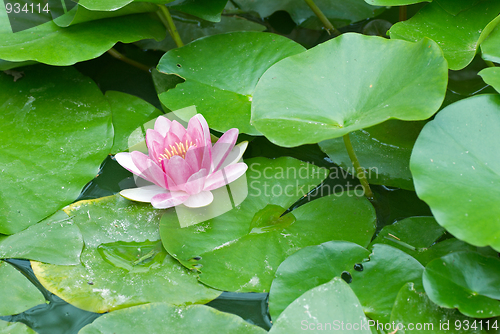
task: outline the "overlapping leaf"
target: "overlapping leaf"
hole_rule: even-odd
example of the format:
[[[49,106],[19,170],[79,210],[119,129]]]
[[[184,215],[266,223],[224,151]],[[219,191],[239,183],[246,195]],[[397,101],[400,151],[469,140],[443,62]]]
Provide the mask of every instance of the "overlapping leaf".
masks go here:
[[[456,102],[442,110],[434,119],[425,126],[416,142],[411,159],[411,167],[417,195],[429,205],[438,223],[458,238],[476,246],[485,246],[489,245],[498,251],[500,247],[500,208],[497,204],[500,200],[500,191],[497,185],[500,181],[500,157],[492,153],[498,150],[500,127],[500,95],[480,95]]]
[[[500,68],[496,68],[491,67],[493,68],[487,68],[478,73],[483,79],[486,83],[490,85],[496,89],[496,91],[500,93]]]
[[[14,83],[12,76],[0,73],[0,99],[2,103],[0,114],[0,166],[2,182],[0,184],[0,209],[3,213],[0,217],[0,233],[9,234],[18,232],[46,217],[76,199],[84,185],[96,176],[99,166],[109,152],[112,142],[113,133],[109,105],[96,85],[89,79],[72,68],[50,67],[40,65],[24,69],[24,77]]]

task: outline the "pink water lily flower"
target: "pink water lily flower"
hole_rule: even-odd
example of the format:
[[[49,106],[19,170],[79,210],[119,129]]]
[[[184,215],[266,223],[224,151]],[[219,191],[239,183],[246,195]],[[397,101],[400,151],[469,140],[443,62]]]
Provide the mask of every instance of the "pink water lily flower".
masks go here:
[[[198,114],[190,119],[187,130],[177,121],[171,121],[161,116],[157,118],[154,129],[148,129],[146,135],[146,144],[148,148],[148,155],[137,151],[129,153],[118,153],[115,157],[119,164],[136,175],[154,184],[153,185],[123,190],[120,194],[127,199],[143,202],[150,202],[155,208],[163,209],[182,204],[194,208],[209,205],[213,200],[212,190],[219,188],[235,180],[244,174],[248,167],[244,162],[239,162],[247,146],[247,141],[235,146],[239,130],[235,128],[229,130],[212,146],[208,124],[202,115]]]

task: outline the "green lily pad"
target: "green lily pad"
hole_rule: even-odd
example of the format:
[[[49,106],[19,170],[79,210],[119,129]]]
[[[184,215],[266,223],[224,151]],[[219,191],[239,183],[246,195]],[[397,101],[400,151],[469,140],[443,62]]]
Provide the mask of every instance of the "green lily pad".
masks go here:
[[[431,300],[439,306],[447,308],[457,308],[463,314],[475,318],[488,318],[500,315],[500,292],[497,287],[500,285],[500,260],[497,258],[484,256],[480,254],[472,252],[456,252],[434,260],[428,263],[423,274],[423,284],[426,292]]]
[[[384,8],[370,6],[362,0],[353,0],[337,1],[333,2],[328,0],[315,0],[314,2],[321,10],[330,21],[337,23],[344,23],[335,27],[339,27],[374,17],[384,11]],[[302,24],[311,19],[316,20],[316,16],[304,0],[280,0],[276,1],[260,0],[239,0],[236,4],[244,11],[250,11],[257,12],[261,18],[267,17],[277,11],[283,10],[288,12],[295,23]]]
[[[26,325],[22,323],[18,322],[8,322],[1,320],[0,321],[0,334],[36,334],[36,332]]]
[[[424,2],[432,2],[432,0],[365,0],[365,2],[371,5],[378,6],[400,6],[414,4]]]
[[[89,10],[94,11],[115,11],[128,5],[132,3],[136,3],[147,2],[157,4],[164,4],[174,1],[172,0],[78,0],[78,4]]]
[[[399,328],[397,334],[414,333],[430,333],[443,334],[454,333],[458,334],[463,333],[487,333],[480,329],[480,325],[476,323],[476,328],[472,328],[475,319],[464,316],[456,310],[452,310],[439,307],[431,301],[425,293],[416,291],[412,283],[407,283],[399,292],[391,314],[391,323],[394,322]]]
[[[11,315],[17,314],[23,312],[32,307],[45,302],[45,299],[42,294],[28,279],[12,266],[6,262],[0,261],[0,294],[1,298],[0,309],[0,316]],[[0,333],[2,333],[2,327],[0,323]]]
[[[490,67],[492,68],[488,68],[484,69],[477,74],[481,76],[485,82],[495,88],[496,91],[500,93],[500,68],[494,67]]]
[[[207,36],[238,31],[264,31],[266,27],[257,23],[240,17],[222,16],[220,22],[212,22],[196,20],[190,18],[186,18],[172,14],[173,19],[182,41],[186,44],[190,43],[197,39]],[[174,41],[170,35],[167,35],[165,39],[159,42],[152,39],[135,42],[138,46],[144,49],[151,49],[168,51],[177,47]]]
[[[72,68],[50,67],[40,65],[23,69],[24,77],[14,83],[12,76],[0,73],[0,98],[4,103],[0,116],[0,163],[2,174],[2,181],[0,185],[0,209],[3,213],[0,217],[0,233],[11,234],[21,231],[75,200],[85,184],[94,178],[101,163],[107,155],[112,144],[113,132],[109,105],[97,86],[89,79]]]
[[[495,62],[500,64],[500,25],[496,25],[496,26],[493,30],[488,36],[481,44],[481,55],[483,59]]]
[[[252,104],[252,124],[276,145],[290,147],[340,137],[354,131],[367,128],[393,118],[404,120],[421,120],[429,118],[436,112],[444,99],[447,79],[447,66],[440,49],[433,41],[426,39],[416,43],[385,39],[380,37],[348,33],[319,45],[301,54],[289,57],[270,68],[262,77],[256,87]],[[335,56],[336,62],[330,61]]]
[[[71,65],[81,61],[92,59],[98,57],[111,48],[118,42],[131,43],[142,39],[153,38],[160,40],[165,37],[165,29],[161,22],[154,19],[148,14],[135,14],[86,22],[65,28],[60,27],[51,21],[33,28],[15,33],[0,33],[0,59],[17,62],[29,60],[34,60],[51,65],[64,66]],[[60,45],[55,49],[53,45]]]
[[[417,289],[422,291],[421,278],[424,267],[414,258],[396,248],[387,245],[379,244],[374,244],[369,261],[365,261],[349,272],[353,282],[349,285],[359,299],[363,307],[365,314],[373,320],[385,323],[389,322],[391,311],[398,293],[402,286],[409,282],[413,282],[417,287]],[[375,285],[378,289],[372,289]]]
[[[100,313],[146,303],[163,301],[178,305],[197,303],[205,303],[217,297],[220,292],[208,288],[197,282],[196,277],[166,253],[159,242],[158,223],[164,210],[156,210],[149,204],[131,202],[117,195],[94,200],[77,202],[65,209],[81,230],[85,243],[85,247],[81,255],[81,264],[74,266],[59,266],[32,261],[32,267],[38,279],[48,290],[75,306],[85,310]]]
[[[133,333],[163,333],[168,329],[168,334],[203,333],[211,334],[217,332],[241,334],[263,334],[267,333],[264,329],[246,322],[238,316],[231,314],[218,311],[210,307],[202,305],[192,305],[185,307],[178,307],[164,303],[153,303],[145,305],[140,305],[109,313],[100,317],[90,324],[84,327],[78,334]]]
[[[301,333],[306,330],[331,331],[338,331],[343,330],[339,333],[353,332],[363,334],[370,334],[371,332],[368,325],[368,321],[363,313],[359,300],[347,284],[340,278],[336,277],[329,282],[321,285],[309,290],[294,301],[285,309],[274,323],[269,333],[272,334],[290,334]]]
[[[369,172],[365,173],[370,184],[380,184],[410,190],[414,190],[413,182],[409,167],[411,152],[419,133],[425,124],[425,121],[415,122],[407,122],[395,120],[389,120],[378,125],[365,129],[353,132],[349,135],[353,146],[360,163]],[[334,138],[319,143],[321,150],[327,154],[331,160],[354,175],[356,174],[353,170],[352,164],[342,138]]]
[[[471,6],[469,1],[468,8],[457,13],[455,12],[451,13],[444,8],[455,6],[457,0],[439,0],[427,5],[409,20],[397,23],[388,31],[391,38],[408,40],[409,41],[418,41],[425,37],[432,39],[442,48],[450,69],[455,70],[461,69],[468,65],[474,57],[480,44],[488,35],[498,23],[499,18],[495,19],[500,11],[500,3],[494,0],[480,1]]]
[[[204,116],[212,129],[223,132],[231,128],[238,128],[240,132],[256,135],[260,134],[250,123],[250,112],[252,97],[257,82],[263,73],[272,65],[282,59],[301,52],[305,50],[302,46],[284,37],[275,34],[255,32],[237,32],[211,36],[199,39],[181,48],[169,51],[162,58],[157,67],[160,72],[177,75],[185,79],[184,83],[178,84],[175,88],[159,94],[160,101],[169,109],[175,110],[196,104],[198,112]]]
[[[269,291],[272,279],[279,264],[298,249],[332,240],[347,240],[366,247],[375,229],[375,216],[374,209],[364,196],[359,197],[351,192],[339,193],[318,199],[303,205],[289,213],[283,214],[299,198],[304,196],[326,177],[326,170],[291,158],[280,158],[272,160],[260,158],[245,161],[249,166],[247,173],[248,195],[240,205],[224,214],[196,225],[182,229],[174,212],[170,211],[163,216],[160,226],[162,241],[168,252],[187,267],[200,271],[199,280],[208,285],[222,290],[244,292],[258,292]]]
[[[369,257],[370,252],[364,248],[356,244],[343,241],[330,241],[319,245],[306,247],[289,256],[286,260],[281,263],[277,270],[271,286],[269,300],[269,310],[272,319],[276,320],[286,307],[308,290],[330,281],[337,276],[341,276],[342,272],[347,271],[352,271],[354,265],[361,262]]]
[[[58,26],[63,27],[85,22],[108,18],[128,15],[155,11],[159,8],[153,4],[144,2],[133,2],[124,7],[114,11],[96,11],[87,9],[80,4],[75,6],[69,11],[53,20]]]
[[[181,0],[180,2],[178,1],[171,5],[172,8],[185,13],[193,15],[200,18],[208,21],[217,22],[221,21],[221,14],[225,7],[228,0],[213,0],[209,1],[203,0]]]
[[[500,247],[500,208],[497,204],[500,200],[500,191],[497,185],[500,181],[500,156],[491,153],[498,150],[500,127],[500,95],[478,95],[455,103],[440,111],[434,119],[425,126],[418,138],[413,151],[410,164],[416,190],[419,197],[429,205],[438,223],[459,239],[480,247],[489,245],[498,251]]]
[[[113,146],[111,149],[111,154],[115,154],[119,152],[125,151],[129,148],[143,141],[145,134],[144,124],[164,114],[162,112],[147,102],[135,96],[120,92],[114,91],[107,91],[105,95],[111,107],[113,116],[114,138]]]
[[[66,213],[59,211],[50,217],[36,224],[29,227],[25,230],[10,236],[0,236],[0,258],[17,258],[35,260],[53,264],[66,265],[74,265],[80,262],[79,258],[83,247],[83,239],[79,229],[71,220]]]
[[[439,225],[433,217],[410,217],[384,227],[370,245],[371,247],[376,244],[384,244],[392,246],[399,249],[417,259],[420,254],[425,251],[444,235],[445,229]]]

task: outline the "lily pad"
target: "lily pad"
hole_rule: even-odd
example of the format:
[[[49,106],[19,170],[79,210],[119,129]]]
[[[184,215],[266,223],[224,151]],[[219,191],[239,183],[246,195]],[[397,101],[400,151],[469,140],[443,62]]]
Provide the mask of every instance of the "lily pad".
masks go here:
[[[273,160],[260,158],[244,161],[250,166],[247,172],[248,196],[240,205],[224,214],[199,224],[182,229],[174,212],[169,211],[162,218],[160,228],[163,243],[168,252],[187,267],[200,271],[199,280],[208,285],[222,290],[244,292],[262,292],[269,291],[272,279],[279,264],[298,249],[332,240],[347,240],[366,247],[375,229],[375,216],[374,209],[364,196],[358,197],[351,192],[339,193],[315,200],[301,206],[291,212],[285,212],[299,197],[304,197],[326,177],[326,170],[291,158],[280,158]]]
[[[409,282],[414,283],[417,290],[423,291],[421,280],[422,274],[424,267],[414,258],[396,248],[387,245],[379,244],[374,244],[369,261],[362,262],[358,267],[350,271],[352,279],[350,286],[360,301],[367,316],[374,320],[385,323],[389,322],[392,309],[398,293],[402,286]],[[377,289],[373,288],[376,285]]]
[[[208,21],[217,22],[221,21],[221,14],[228,0],[213,0],[209,1],[203,0],[180,0],[171,5],[172,8],[185,13],[193,15],[200,18]]]
[[[0,99],[4,102],[0,115],[0,163],[2,175],[2,181],[0,185],[0,209],[3,213],[0,217],[0,233],[11,234],[21,231],[75,200],[85,184],[94,178],[101,163],[107,155],[112,144],[113,132],[109,105],[95,83],[72,68],[50,67],[40,65],[23,69],[24,77],[14,83],[11,76],[0,72]]]
[[[500,127],[500,95],[478,95],[455,103],[440,111],[436,117],[424,127],[418,138],[413,151],[410,164],[417,195],[429,205],[437,222],[457,238],[479,247],[490,245],[499,252],[500,249],[500,208],[497,204],[500,200],[500,191],[498,187],[500,180],[500,156],[490,153],[498,150]]]
[[[29,227],[25,230],[10,236],[0,236],[0,258],[17,258],[35,260],[53,264],[66,265],[74,265],[80,262],[79,258],[83,247],[83,239],[79,229],[71,220],[66,213],[59,211],[50,217],[36,224]]]
[[[196,277],[185,269],[165,252],[159,241],[158,224],[164,210],[155,210],[148,204],[134,203],[116,195],[95,200],[77,202],[65,209],[81,230],[85,244],[81,257],[81,264],[74,266],[59,266],[32,261],[32,267],[37,277],[46,288],[69,303],[84,310],[100,313],[141,304],[163,301],[178,305],[197,303],[205,303],[217,297],[220,292],[208,288],[197,282]]]
[[[267,333],[264,329],[246,322],[238,316],[231,314],[218,311],[210,307],[202,305],[192,305],[185,307],[178,307],[164,303],[151,303],[149,304],[136,306],[106,314],[97,319],[91,324],[84,327],[78,334],[132,333],[163,333],[168,329],[168,334],[203,333],[211,334],[215,332],[219,332],[240,334],[263,334]]]
[[[336,277],[329,282],[316,287],[306,292],[290,304],[278,318],[269,332],[271,334],[282,334],[301,333],[306,330],[331,331],[341,331],[341,333],[352,332],[363,334],[371,334],[368,324],[368,320],[363,313],[359,300],[347,284],[340,278]]]
[[[384,227],[370,245],[372,247],[376,244],[384,244],[392,246],[401,250],[417,259],[420,254],[425,251],[444,235],[445,229],[439,225],[433,217],[410,217]]]
[[[114,142],[110,153],[115,154],[119,152],[125,151],[130,147],[143,141],[145,134],[144,124],[153,119],[163,114],[162,112],[147,102],[135,96],[120,92],[114,91],[107,91],[105,95],[111,107],[113,116],[114,138]]]
[[[356,244],[343,241],[330,241],[319,245],[306,247],[289,256],[286,260],[281,263],[277,270],[271,286],[269,300],[269,310],[272,319],[276,320],[286,307],[308,290],[330,281],[336,276],[340,277],[343,271],[351,271],[354,265],[361,262],[369,257],[370,253],[368,250]]]
[[[378,125],[365,129],[353,132],[349,135],[353,146],[360,163],[369,172],[365,173],[370,184],[380,184],[410,190],[414,190],[413,182],[409,167],[411,152],[419,133],[425,124],[425,121],[415,122],[407,122],[395,120],[389,120]],[[352,170],[352,164],[342,138],[334,138],[319,143],[321,150],[327,154],[331,160],[346,170]]]
[[[211,22],[196,20],[172,14],[173,19],[182,41],[186,44],[193,42],[193,41],[202,37],[225,33],[239,31],[263,31],[267,28],[263,25],[262,25],[244,18],[234,16],[222,16],[220,22]],[[158,42],[152,39],[139,41],[135,44],[144,49],[151,49],[168,51],[177,47],[174,41],[170,35],[167,35],[165,39]]]
[[[87,9],[80,4],[75,6],[69,11],[53,20],[58,26],[65,27],[76,24],[91,21],[108,18],[148,12],[156,11],[158,7],[150,3],[142,2],[133,2],[124,7],[114,11],[96,11]]]
[[[455,6],[457,0],[439,0],[425,6],[418,13],[408,20],[397,23],[388,31],[391,38],[408,40],[409,41],[418,41],[425,37],[432,39],[442,48],[450,69],[455,70],[461,69],[468,65],[474,57],[480,44],[488,35],[498,23],[499,18],[495,19],[500,11],[500,2],[492,0],[475,2],[471,7],[469,0],[467,6],[468,8],[457,13],[447,11],[446,8]]]
[[[447,334],[451,332],[456,334],[467,333],[486,333],[486,331],[481,330],[478,324],[475,329],[472,327],[475,319],[464,316],[456,310],[452,310],[439,307],[431,301],[425,293],[416,291],[412,283],[407,283],[399,292],[391,314],[391,323],[395,323],[398,328],[397,334],[414,333],[426,333]]]
[[[198,112],[204,116],[212,129],[223,132],[235,127],[241,132],[256,135],[261,134],[250,123],[250,112],[252,97],[256,85],[261,76],[271,65],[288,56],[300,53],[305,50],[301,45],[281,36],[269,33],[251,32],[234,32],[201,38],[183,47],[169,51],[162,58],[157,67],[160,72],[178,75],[187,81],[159,95],[161,101],[168,109],[175,110],[196,104]]]
[[[427,264],[423,276],[423,284],[426,292],[431,300],[439,306],[449,308],[457,308],[463,314],[475,318],[488,318],[500,315],[500,294],[498,287],[500,284],[500,259],[492,257],[486,257],[477,253],[471,252],[456,252],[434,260]]]
[[[115,11],[128,5],[132,3],[136,3],[147,2],[157,4],[164,4],[174,1],[172,0],[78,0],[78,4],[89,10],[94,11]]]
[[[276,145],[290,147],[340,137],[354,131],[367,128],[393,118],[404,120],[421,120],[429,118],[436,112],[444,99],[447,79],[447,66],[440,49],[433,41],[425,39],[417,43],[386,39],[379,37],[347,33],[317,46],[301,54],[289,57],[270,68],[262,77],[256,87],[252,104],[252,124]],[[335,62],[330,61],[335,56]]]
[[[26,325],[22,323],[18,322],[8,322],[0,320],[0,334],[36,334],[36,332]]]
[[[28,309],[45,302],[45,299],[42,294],[28,279],[12,266],[6,262],[0,261],[0,296],[2,296],[2,301],[0,304],[0,316],[11,315],[17,314],[25,311]],[[2,326],[0,322],[0,333],[2,333]]]
[[[483,59],[495,62],[500,64],[500,25],[497,24],[495,28],[481,44],[481,55]]]
[[[362,0],[351,0],[337,1],[333,2],[328,0],[314,0],[315,3],[330,21],[335,22],[343,22],[339,27],[374,17],[382,12],[384,8],[370,6]],[[280,0],[276,1],[260,0],[240,0],[236,2],[240,8],[245,11],[250,11],[257,12],[261,18],[268,17],[277,11],[284,10],[288,12],[293,20],[298,24],[302,24],[308,20],[317,19],[314,13],[304,0]]]
[[[483,79],[485,82],[495,88],[496,91],[500,93],[500,68],[492,67],[493,68],[488,68],[484,69],[478,73]]]
[[[144,39],[151,38],[162,40],[165,36],[165,29],[161,22],[152,18],[149,14],[136,14],[104,19],[79,24],[65,28],[60,27],[51,21],[33,28],[15,33],[0,33],[0,59],[17,62],[29,60],[33,60],[52,65],[65,66],[98,57],[111,48],[118,42],[129,43]],[[53,48],[56,44],[59,48]]]

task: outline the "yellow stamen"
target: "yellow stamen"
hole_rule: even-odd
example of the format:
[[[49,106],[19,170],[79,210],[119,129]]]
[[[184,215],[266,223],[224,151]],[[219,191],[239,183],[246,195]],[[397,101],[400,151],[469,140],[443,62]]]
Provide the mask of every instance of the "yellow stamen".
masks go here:
[[[193,144],[193,142],[186,140],[186,142],[185,143],[181,142],[176,142],[174,147],[173,145],[169,145],[170,149],[166,148],[165,147],[164,153],[160,154],[159,157],[159,162],[160,162],[165,159],[169,159],[176,155],[181,157],[185,159],[186,154],[188,149],[193,146],[196,147],[196,144]]]

